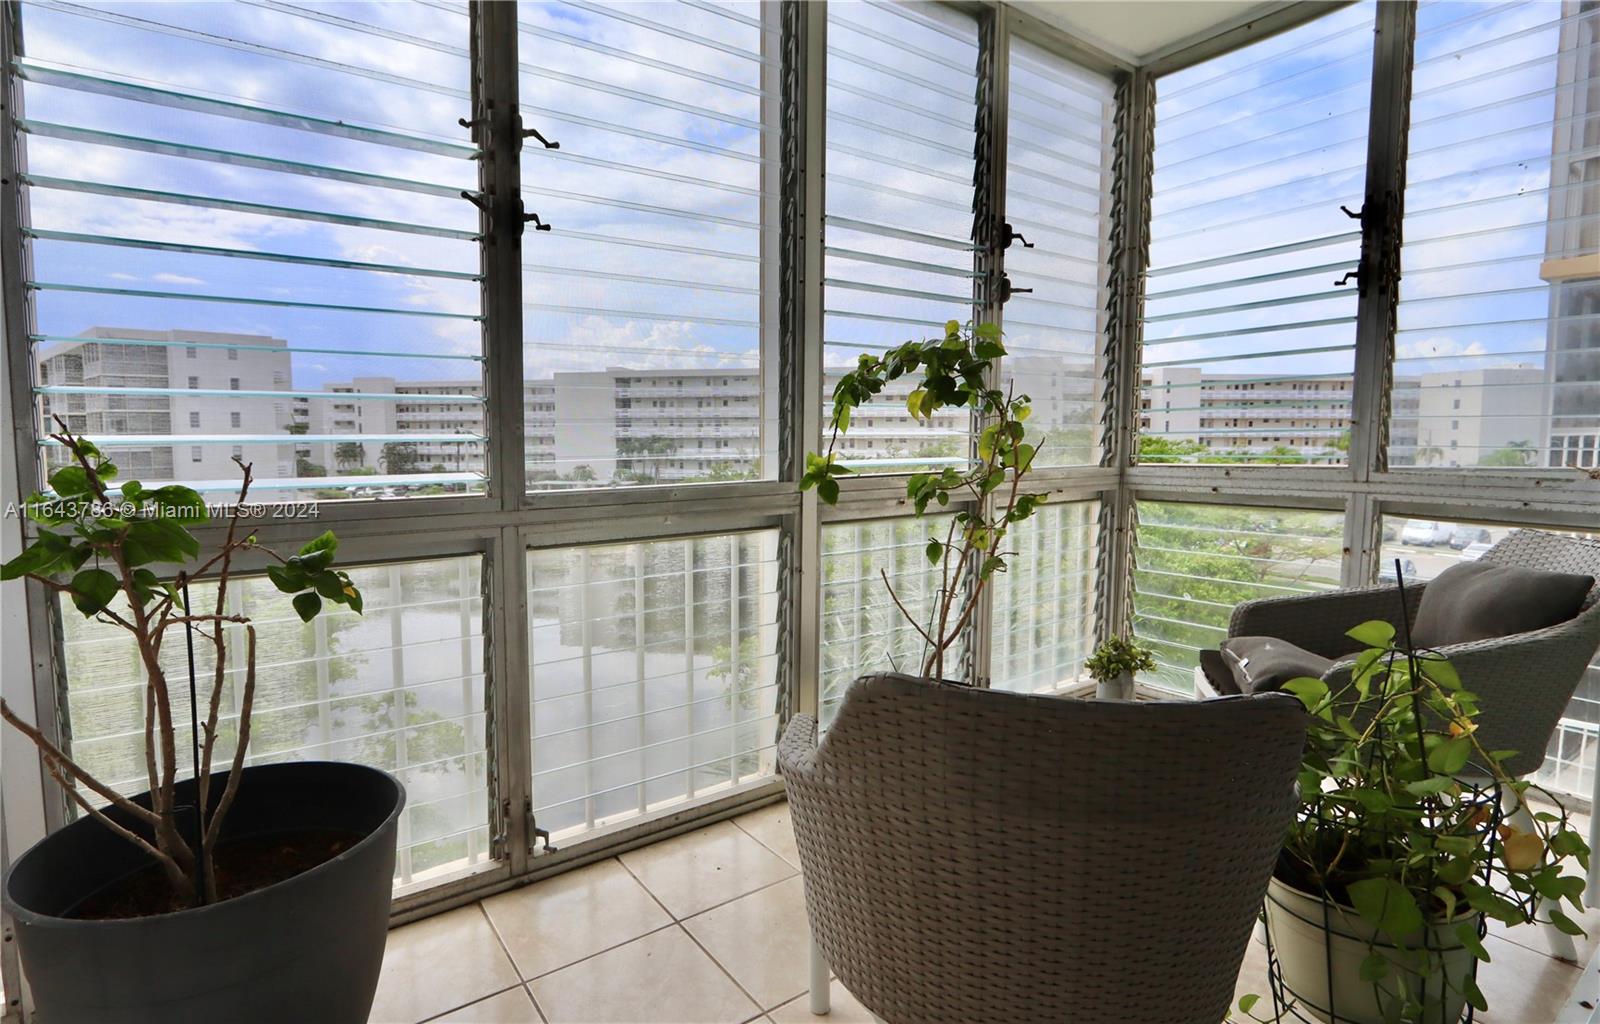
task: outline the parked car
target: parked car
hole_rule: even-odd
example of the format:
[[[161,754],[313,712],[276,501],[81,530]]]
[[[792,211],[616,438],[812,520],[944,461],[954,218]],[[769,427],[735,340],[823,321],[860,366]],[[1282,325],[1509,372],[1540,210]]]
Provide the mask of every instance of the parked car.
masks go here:
[[[1403,545],[1430,547],[1448,543],[1453,533],[1451,524],[1425,520],[1409,520],[1401,532],[1400,541]]]
[[[1482,527],[1464,526],[1456,526],[1452,532],[1449,542],[1451,548],[1457,550],[1463,550],[1476,543],[1489,543],[1491,539],[1488,529]]]
[[[1492,543],[1486,540],[1470,543],[1462,552],[1460,557],[1461,561],[1475,561],[1492,548]]]

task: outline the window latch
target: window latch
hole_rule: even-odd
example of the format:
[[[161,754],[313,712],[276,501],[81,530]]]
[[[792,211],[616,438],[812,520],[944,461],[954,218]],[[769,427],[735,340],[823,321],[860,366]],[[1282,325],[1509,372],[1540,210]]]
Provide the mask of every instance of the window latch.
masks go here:
[[[1002,225],[1002,248],[1009,249],[1013,241],[1020,241],[1024,248],[1034,248],[1033,243],[1028,242],[1023,235],[1015,230],[1008,221]]]
[[[999,300],[1003,304],[1009,301],[1013,295],[1021,293],[1031,293],[1035,290],[1032,288],[1018,288],[1013,286],[1009,277],[1003,274],[1000,279],[1000,295]]]
[[[546,149],[555,150],[560,150],[560,142],[548,140],[537,128],[523,128],[521,134],[524,139],[531,137],[537,139]]]
[[[532,223],[536,231],[552,231],[552,225],[541,220],[540,216],[536,213],[524,213],[522,217],[523,221]]]
[[[548,854],[558,852],[556,847],[551,844],[549,831],[538,826],[532,807],[531,796],[526,796],[524,804],[524,811],[527,821],[527,830],[529,839],[528,854],[534,854],[538,852],[538,844],[542,841],[544,854]]]
[[[1339,209],[1352,219],[1361,220],[1365,212],[1365,205],[1360,211],[1353,211],[1341,203]]]
[[[1345,286],[1352,278],[1357,279],[1358,283],[1361,275],[1359,269],[1346,272],[1340,279],[1338,279],[1333,282],[1335,286]]]

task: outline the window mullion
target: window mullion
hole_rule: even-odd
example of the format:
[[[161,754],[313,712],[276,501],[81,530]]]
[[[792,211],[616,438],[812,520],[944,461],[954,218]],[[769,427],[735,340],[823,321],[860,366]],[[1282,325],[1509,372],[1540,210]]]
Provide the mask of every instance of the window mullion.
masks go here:
[[[1119,76],[1114,146],[1107,331],[1102,352],[1105,423],[1102,439],[1103,463],[1117,468],[1119,483],[1101,518],[1099,627],[1102,637],[1126,635],[1130,627],[1132,560],[1136,520],[1128,474],[1137,446],[1145,280],[1149,257],[1153,163],[1154,79],[1143,69]]]
[[[1373,58],[1372,91],[1369,116],[1365,200],[1361,211],[1362,249],[1358,280],[1359,295],[1349,463],[1358,481],[1386,470],[1386,449],[1400,266],[1400,251],[1416,6],[1410,1],[1378,6]]]
[[[483,201],[480,206],[483,329],[486,361],[486,421],[489,425],[490,489],[503,511],[515,511],[524,504],[523,341],[521,248],[524,226],[521,181],[522,124],[518,97],[518,36],[515,4],[474,3],[472,7],[473,43],[473,134],[483,154],[479,169]]]
[[[483,328],[486,357],[491,489],[503,511],[515,511],[524,501],[523,375],[521,241],[523,226],[520,186],[522,131],[518,100],[516,5],[476,2],[472,5],[474,136],[484,154],[480,164],[480,183],[485,202],[480,206]],[[488,560],[486,623],[494,640],[485,663],[489,676],[486,698],[491,727],[485,736],[495,777],[489,788],[491,833],[498,841],[492,855],[506,861],[514,875],[525,871],[529,862],[532,755],[528,713],[529,691],[525,602],[522,551],[515,528],[503,528]]]
[[[1400,274],[1400,260],[1416,6],[1410,2],[1379,4],[1373,55],[1372,94],[1370,104],[1365,199],[1361,214],[1362,236],[1349,462],[1355,480],[1366,481],[1386,471]],[[1352,494],[1346,514],[1344,576],[1347,585],[1363,583],[1377,553],[1376,503]]]
[[[974,243],[974,319],[979,322],[992,322],[1002,327],[1005,295],[1004,240],[1009,92],[1008,81],[1010,43],[1008,8],[1001,4],[986,13],[980,23],[977,73],[976,132],[977,147],[974,158],[974,219],[971,237]],[[988,586],[979,595],[977,608],[967,623],[965,678],[978,686],[989,686],[991,674],[994,587]],[[968,458],[978,460],[978,439],[989,420],[974,408]],[[975,588],[979,580],[979,565],[970,566],[963,586]],[[989,386],[1001,387],[1002,367],[998,363],[990,368]],[[992,517],[997,499],[991,494],[982,501],[985,519]]]
[[[795,482],[804,474],[806,454],[820,448],[823,422],[823,244],[827,11],[825,0],[814,3],[783,3],[781,13],[782,84],[779,117],[782,130],[780,161],[780,347],[788,368],[788,389],[780,396],[784,406],[795,411],[784,425],[787,443],[779,477]],[[783,664],[787,671],[787,713],[818,714],[821,628],[821,507],[815,488],[805,492],[781,550],[782,590],[790,604],[780,622],[792,632]]]

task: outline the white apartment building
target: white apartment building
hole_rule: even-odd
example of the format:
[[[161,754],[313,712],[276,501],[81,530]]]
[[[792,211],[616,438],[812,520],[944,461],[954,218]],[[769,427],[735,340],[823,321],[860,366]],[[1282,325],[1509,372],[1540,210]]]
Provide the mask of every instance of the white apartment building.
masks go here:
[[[1477,465],[1500,458],[1517,465],[1516,452],[1527,450],[1526,464],[1531,465],[1546,441],[1545,369],[1528,366],[1505,366],[1423,373],[1419,394],[1416,459],[1418,465],[1454,467]]]
[[[46,434],[57,428],[53,418],[60,414],[71,427],[113,450],[123,479],[232,482],[240,479],[234,456],[256,464],[256,476],[265,479],[293,476],[294,448],[287,435],[292,413],[289,342],[268,336],[198,331],[94,327],[82,333],[82,340],[49,344],[39,349],[36,368],[42,428]],[[62,454],[46,451],[52,465]]]

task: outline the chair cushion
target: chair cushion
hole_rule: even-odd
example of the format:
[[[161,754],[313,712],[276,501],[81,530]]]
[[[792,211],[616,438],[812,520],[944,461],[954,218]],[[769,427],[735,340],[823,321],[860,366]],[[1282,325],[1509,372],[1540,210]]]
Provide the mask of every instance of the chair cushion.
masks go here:
[[[1590,576],[1553,572],[1476,561],[1456,563],[1426,585],[1412,629],[1413,643],[1420,648],[1433,648],[1518,634],[1555,625],[1577,616],[1595,579]]]
[[[1231,670],[1240,692],[1246,694],[1261,693],[1278,690],[1289,680],[1305,676],[1319,678],[1334,664],[1333,660],[1320,656],[1277,638],[1257,636],[1230,637],[1221,644],[1221,651]]]
[[[1226,658],[1220,650],[1201,649],[1198,653],[1198,662],[1207,682],[1218,695],[1235,695],[1242,692],[1232,670],[1230,659]]]

